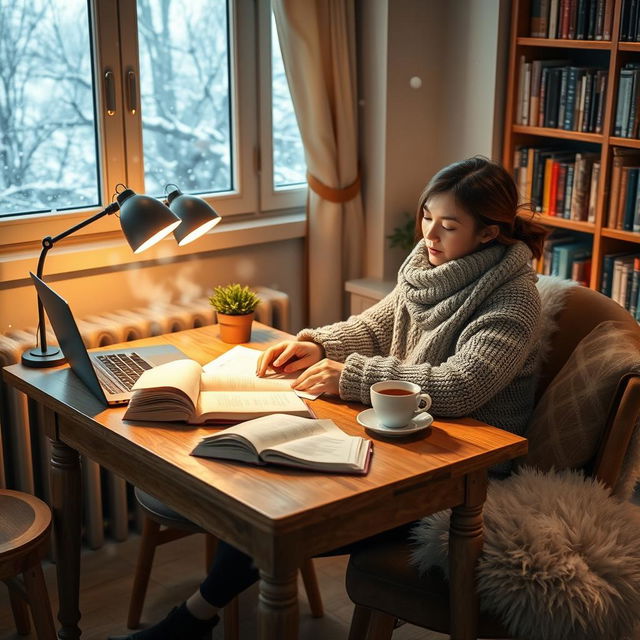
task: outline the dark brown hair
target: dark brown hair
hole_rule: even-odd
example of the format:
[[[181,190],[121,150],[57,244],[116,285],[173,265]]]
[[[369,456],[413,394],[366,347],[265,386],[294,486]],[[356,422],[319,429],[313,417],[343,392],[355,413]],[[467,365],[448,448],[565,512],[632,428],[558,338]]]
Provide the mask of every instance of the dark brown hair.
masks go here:
[[[507,245],[511,245],[520,240],[528,246],[536,258],[540,258],[547,231],[544,227],[534,221],[535,215],[530,205],[519,205],[516,185],[510,174],[500,165],[480,156],[474,157],[446,166],[433,177],[420,196],[416,219],[416,239],[422,238],[421,225],[425,203],[435,194],[450,192],[462,209],[474,218],[479,229],[497,224],[499,231],[494,241]]]

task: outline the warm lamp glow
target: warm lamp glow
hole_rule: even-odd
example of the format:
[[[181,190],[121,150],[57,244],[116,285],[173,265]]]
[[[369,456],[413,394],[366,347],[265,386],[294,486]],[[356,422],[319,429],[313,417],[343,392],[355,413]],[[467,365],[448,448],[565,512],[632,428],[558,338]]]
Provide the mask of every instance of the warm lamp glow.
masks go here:
[[[177,220],[171,223],[164,228],[159,231],[153,236],[146,241],[141,244],[138,248],[134,250],[134,254],[138,254],[149,248],[171,233],[175,229],[179,226],[180,222],[181,221]]]
[[[202,236],[217,224],[221,219],[217,213],[204,199],[188,194],[183,194],[177,187],[167,195],[167,199],[171,212],[179,218],[181,222],[174,232],[174,236],[179,246],[183,246]]]
[[[207,232],[220,222],[221,218],[219,217],[202,224],[201,226],[190,233],[178,242],[179,247],[185,245],[195,240]]]

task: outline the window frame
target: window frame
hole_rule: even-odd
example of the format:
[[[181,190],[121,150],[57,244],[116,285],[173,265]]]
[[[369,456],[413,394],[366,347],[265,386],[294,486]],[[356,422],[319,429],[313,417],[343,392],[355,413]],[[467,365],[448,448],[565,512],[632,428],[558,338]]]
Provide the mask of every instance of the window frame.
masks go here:
[[[140,108],[134,116],[127,112],[124,79],[129,69],[135,73],[139,96],[139,72],[136,0],[87,0],[91,16],[91,42],[94,70],[94,96],[96,108],[97,148],[102,206],[82,208],[61,212],[24,213],[0,219],[0,254],[18,256],[21,262],[26,254],[38,250],[44,236],[54,236],[101,210],[111,202],[116,184],[123,183],[143,194],[144,172],[142,158],[142,122]],[[299,215],[306,199],[306,188],[274,190],[271,163],[264,150],[271,154],[271,131],[270,0],[228,0],[229,6],[232,130],[235,190],[219,195],[203,196],[223,217],[222,223],[209,233],[222,231],[224,224],[244,220],[248,231],[258,218],[293,213],[292,224],[299,230]],[[126,244],[116,216],[105,216],[99,223],[85,227],[64,241],[70,249],[84,242],[106,241],[111,243]],[[106,114],[104,76],[108,69],[115,75],[116,114],[110,116]],[[262,47],[268,47],[268,55],[263,55]],[[200,240],[201,247],[211,244]],[[262,149],[262,163],[257,163]]]

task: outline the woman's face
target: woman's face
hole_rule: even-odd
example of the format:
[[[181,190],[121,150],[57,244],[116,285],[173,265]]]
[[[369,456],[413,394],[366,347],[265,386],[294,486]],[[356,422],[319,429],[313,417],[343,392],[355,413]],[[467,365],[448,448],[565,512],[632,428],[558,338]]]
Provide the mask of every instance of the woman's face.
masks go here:
[[[423,208],[422,231],[428,251],[429,261],[433,266],[438,266],[455,259],[463,257],[475,251],[482,245],[495,238],[498,232],[498,225],[490,225],[478,231],[474,217],[459,207],[451,193],[447,192],[433,195],[425,204]]]

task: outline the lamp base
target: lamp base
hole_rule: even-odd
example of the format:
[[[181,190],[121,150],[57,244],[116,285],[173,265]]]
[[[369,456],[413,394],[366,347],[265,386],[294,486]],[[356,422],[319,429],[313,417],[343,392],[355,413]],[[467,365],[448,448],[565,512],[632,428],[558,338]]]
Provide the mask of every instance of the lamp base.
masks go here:
[[[32,368],[45,368],[52,367],[64,364],[67,360],[60,348],[56,347],[47,346],[45,352],[38,348],[33,349],[23,352],[21,359],[21,365]]]

